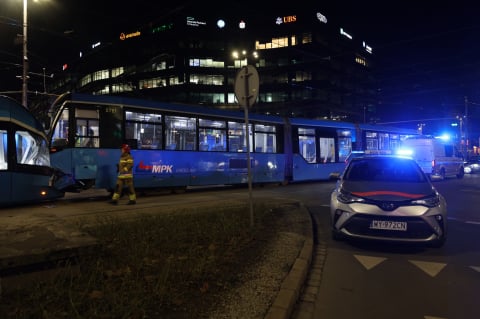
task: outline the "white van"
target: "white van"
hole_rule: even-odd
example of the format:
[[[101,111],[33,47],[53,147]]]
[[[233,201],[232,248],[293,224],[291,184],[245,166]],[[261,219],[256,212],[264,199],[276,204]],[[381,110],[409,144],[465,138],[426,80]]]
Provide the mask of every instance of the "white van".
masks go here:
[[[437,178],[444,179],[448,177],[452,177],[463,178],[464,174],[464,160],[456,148],[453,143],[437,138],[426,136],[422,136],[420,137],[413,137],[405,139],[402,144],[402,151],[415,159],[425,173],[431,178]]]

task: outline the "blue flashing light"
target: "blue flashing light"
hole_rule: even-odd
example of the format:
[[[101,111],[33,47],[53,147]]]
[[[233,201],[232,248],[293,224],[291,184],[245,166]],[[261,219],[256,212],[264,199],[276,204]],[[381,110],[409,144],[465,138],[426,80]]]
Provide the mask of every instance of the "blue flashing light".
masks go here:
[[[396,154],[402,156],[412,156],[414,152],[413,151],[412,149],[397,149]]]
[[[435,138],[438,138],[444,141],[449,141],[450,139],[450,135],[446,134],[444,134]]]

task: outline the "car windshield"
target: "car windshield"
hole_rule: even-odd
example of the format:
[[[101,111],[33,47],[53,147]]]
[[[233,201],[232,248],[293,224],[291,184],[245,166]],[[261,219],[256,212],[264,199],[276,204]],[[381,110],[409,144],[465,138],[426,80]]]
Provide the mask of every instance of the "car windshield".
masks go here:
[[[357,158],[352,160],[344,175],[344,180],[355,181],[380,181],[403,182],[417,183],[427,181],[421,170],[415,162],[409,159],[390,157],[387,158]]]

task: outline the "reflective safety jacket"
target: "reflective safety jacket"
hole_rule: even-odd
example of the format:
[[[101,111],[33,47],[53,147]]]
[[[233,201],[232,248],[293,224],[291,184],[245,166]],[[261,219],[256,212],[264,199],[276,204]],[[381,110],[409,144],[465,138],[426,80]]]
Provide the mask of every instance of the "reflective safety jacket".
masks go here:
[[[125,152],[121,155],[120,160],[118,166],[118,177],[121,178],[133,178],[133,169],[134,163],[133,158],[130,153]]]

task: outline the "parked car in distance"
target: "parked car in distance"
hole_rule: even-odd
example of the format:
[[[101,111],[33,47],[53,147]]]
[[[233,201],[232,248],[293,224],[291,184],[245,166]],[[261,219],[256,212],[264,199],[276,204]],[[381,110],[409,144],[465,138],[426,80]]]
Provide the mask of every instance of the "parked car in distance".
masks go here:
[[[467,174],[471,174],[480,173],[480,156],[474,156],[472,157],[464,163],[464,172]]]
[[[464,174],[464,159],[452,141],[448,139],[436,138],[429,136],[418,136],[414,137],[408,138],[402,142],[402,148],[398,151],[402,151],[404,155],[408,155],[415,159],[419,165],[428,177],[434,179],[439,179],[443,180],[450,177],[463,178]]]
[[[330,201],[332,238],[336,240],[347,239],[361,239],[394,242],[428,244],[437,247],[442,246],[447,238],[447,206],[445,198],[439,193],[414,159],[390,155],[382,155],[374,156],[370,155],[351,159],[337,181],[336,186],[331,195]]]

